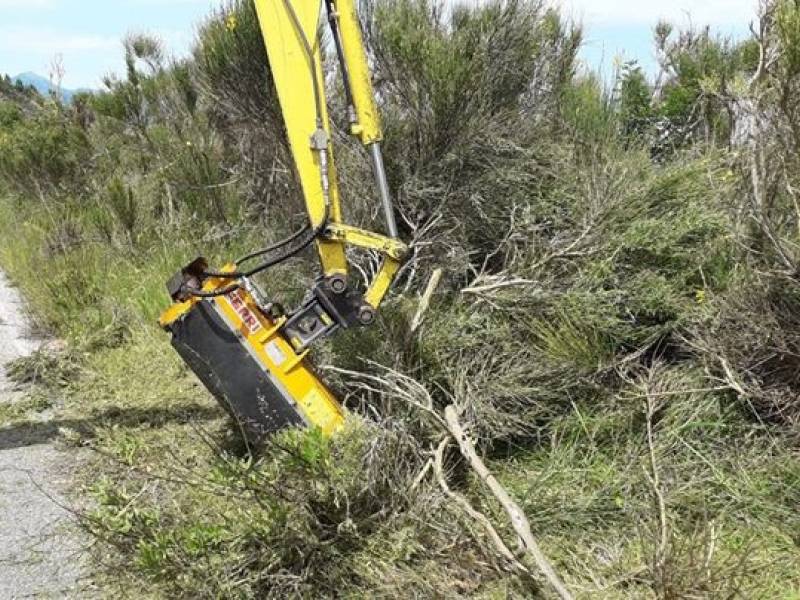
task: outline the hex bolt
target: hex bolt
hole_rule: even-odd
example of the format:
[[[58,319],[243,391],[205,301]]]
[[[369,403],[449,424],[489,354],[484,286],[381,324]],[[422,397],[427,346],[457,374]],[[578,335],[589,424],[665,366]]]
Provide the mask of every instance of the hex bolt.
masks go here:
[[[369,325],[374,321],[376,314],[375,310],[369,306],[362,306],[359,310],[358,315],[359,321],[364,325]]]
[[[333,275],[329,281],[329,286],[332,292],[339,294],[343,293],[347,288],[347,282],[345,277],[341,275]]]

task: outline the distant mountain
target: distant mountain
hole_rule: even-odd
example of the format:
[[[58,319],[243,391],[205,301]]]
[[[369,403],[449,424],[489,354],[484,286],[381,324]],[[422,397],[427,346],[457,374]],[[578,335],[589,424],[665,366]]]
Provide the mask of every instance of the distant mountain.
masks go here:
[[[39,93],[45,96],[49,95],[55,89],[50,80],[42,76],[32,72],[26,72],[11,78],[13,82],[18,81],[25,85],[33,86]],[[75,94],[85,90],[73,90],[62,88],[60,91],[63,102],[70,102]]]

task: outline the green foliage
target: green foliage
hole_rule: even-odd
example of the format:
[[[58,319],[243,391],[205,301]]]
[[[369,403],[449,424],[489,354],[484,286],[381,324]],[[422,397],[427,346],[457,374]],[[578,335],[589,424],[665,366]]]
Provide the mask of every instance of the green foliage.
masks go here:
[[[182,98],[189,113],[193,116],[197,108],[198,94],[195,83],[192,77],[192,64],[187,60],[174,64],[172,70],[171,75],[174,81],[178,94]]]
[[[112,211],[128,236],[132,236],[137,222],[137,217],[138,205],[132,189],[124,184],[121,178],[115,177],[108,184],[105,197],[108,206]]]
[[[618,77],[618,112],[622,130],[628,134],[639,134],[645,130],[654,114],[651,103],[652,91],[645,75],[640,66],[635,61],[624,64]]]
[[[729,38],[712,34],[710,28],[683,31],[675,36],[673,26],[661,22],[654,32],[661,70],[662,87],[656,108],[658,114],[672,127],[670,144],[679,148],[692,138],[698,138],[708,142],[712,140],[723,142],[729,140],[733,129],[730,112],[726,110],[725,98],[737,87],[742,79],[755,71],[759,54],[758,45],[754,40],[734,41]]]
[[[91,106],[95,113],[102,116],[112,118],[118,120],[124,120],[126,113],[124,101],[121,94],[105,91],[100,91],[92,95],[90,100]]]
[[[200,30],[194,52],[195,64],[206,92],[214,101],[210,109],[219,118],[225,118],[226,109],[233,108],[236,112],[230,117],[247,118],[255,122],[265,116],[270,117],[278,124],[281,118],[267,61],[265,61],[266,51],[258,22],[254,3],[238,0],[232,0],[218,13],[209,19]]]
[[[5,129],[9,129],[22,120],[23,114],[21,108],[15,103],[4,101],[0,101],[0,130]]]
[[[450,13],[425,0],[386,0],[375,4],[370,33],[372,49],[379,58],[377,74],[392,103],[387,102],[385,107],[390,151],[387,156],[403,156],[403,165],[390,165],[390,171],[416,171],[432,167],[431,162],[440,159],[490,128],[494,120],[510,118],[510,112],[519,107],[534,80],[542,71],[543,61],[561,60],[569,63],[574,57],[572,46],[577,46],[578,34],[563,31],[557,14],[545,14],[541,6],[534,2],[491,2],[477,8],[457,7]],[[391,145],[405,143],[405,148]]]
[[[265,56],[266,50],[255,10],[255,4],[248,0],[230,0],[208,18],[199,29],[197,42],[193,50],[192,72],[205,105],[208,119],[218,133],[225,152],[224,168],[241,182],[239,193],[249,207],[268,211],[286,221],[302,209],[303,202],[292,170],[275,169],[275,165],[289,165],[291,160],[279,104]],[[276,199],[267,205],[270,198]]]
[[[609,144],[613,144],[617,128],[617,118],[611,96],[596,75],[592,74],[577,78],[562,92],[560,111],[561,115],[573,138],[582,142],[590,155],[584,158],[593,158],[594,152],[601,151]]]
[[[509,570],[484,533],[442,489],[429,460],[445,435],[436,414],[452,403],[497,477],[526,511],[545,550],[572,588],[604,597],[774,596],[796,587],[797,469],[793,436],[798,422],[798,301],[793,262],[796,240],[794,113],[794,7],[780,4],[769,43],[783,49],[758,86],[766,155],[787,173],[770,172],[766,194],[755,202],[750,147],[728,148],[737,115],[726,104],[757,68],[758,44],[729,42],[706,31],[678,33],[662,23],[656,33],[666,74],[660,99],[635,63],[625,65],[613,90],[593,74],[575,74],[580,32],[537,2],[518,0],[444,10],[424,0],[383,0],[365,7],[365,32],[386,130],[387,163],[405,237],[414,250],[377,324],[343,333],[314,351],[317,362],[343,368],[323,373],[351,413],[346,430],[329,440],[316,430],[283,432],[256,457],[246,452],[223,412],[194,379],[154,323],[167,302],[163,280],[199,253],[218,264],[284,234],[304,217],[267,63],[253,3],[234,0],[202,24],[191,58],[171,63],[157,39],[134,34],[124,41],[127,73],[70,107],[0,104],[0,181],[16,197],[0,199],[0,264],[24,290],[37,324],[67,338],[71,350],[57,356],[38,354],[11,366],[13,376],[64,396],[65,438],[99,450],[84,476],[94,502],[81,521],[100,541],[93,550],[111,591],[169,597],[531,597],[532,581]],[[343,138],[341,88],[329,86],[337,164],[348,221],[371,223],[375,204],[362,149]],[[490,518],[506,541],[514,539],[502,512],[451,445],[440,478]],[[300,301],[317,265],[299,260],[259,280],[275,301]],[[409,330],[429,273],[439,267],[445,273],[417,330]],[[683,129],[654,163],[652,121]],[[14,424],[50,403],[30,402],[0,415]],[[358,268],[372,272],[371,257],[352,257]]]
[[[0,97],[5,97],[18,102],[27,103],[31,101],[37,102],[42,99],[36,88],[32,85],[26,85],[19,79],[13,81],[7,73],[0,77]]]
[[[790,0],[782,0],[776,3],[776,15],[777,33],[783,50],[780,55],[780,59],[789,79],[800,72],[800,8],[797,3]]]
[[[424,251],[448,259],[447,271],[455,278],[463,277],[490,256],[530,198],[540,198],[548,184],[549,174],[545,161],[546,129],[558,114],[555,99],[569,85],[581,32],[567,27],[555,13],[548,12],[537,2],[493,2],[477,7],[446,12],[423,0],[389,0],[376,3],[369,15],[367,33],[371,53],[375,56],[375,75],[386,133],[385,152],[389,181],[396,190],[400,213],[408,216],[408,232],[426,230],[435,242]],[[369,177],[368,172],[359,171],[361,178]],[[462,219],[465,209],[472,218]]]
[[[29,194],[34,190],[40,190],[45,193],[59,193],[74,189],[81,185],[91,157],[91,150],[85,132],[71,121],[55,106],[51,106],[26,119],[16,118],[10,126],[0,131],[0,174],[9,186],[21,195]]]
[[[179,510],[157,505],[157,498],[146,486],[135,492],[106,480],[94,485],[92,492],[98,506],[87,523],[96,533],[135,556],[137,567],[168,595],[210,594],[231,597],[294,594],[322,596],[339,586],[339,593],[355,593],[367,582],[360,579],[367,570],[361,551],[369,548],[374,562],[391,553],[399,553],[401,561],[412,558],[402,550],[403,539],[393,539],[408,523],[400,510],[410,499],[394,487],[397,476],[410,483],[414,473],[401,463],[410,441],[392,433],[355,423],[333,441],[316,432],[287,432],[272,440],[269,453],[259,462],[223,454],[212,457],[207,479],[190,490],[190,494],[173,497],[183,508]],[[129,445],[112,449],[124,461],[130,460]],[[391,583],[370,578],[369,585],[391,589]],[[419,590],[434,589],[437,581],[419,584]],[[391,544],[373,553],[374,545]],[[306,561],[304,556],[315,556],[314,561]],[[411,553],[422,549],[413,544]]]

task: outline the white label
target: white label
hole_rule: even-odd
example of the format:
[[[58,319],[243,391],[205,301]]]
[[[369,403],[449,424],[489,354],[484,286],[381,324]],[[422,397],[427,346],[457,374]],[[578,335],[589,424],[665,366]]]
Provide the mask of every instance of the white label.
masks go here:
[[[275,341],[271,341],[265,346],[265,350],[267,354],[272,361],[275,365],[279,366],[286,360],[286,356]]]

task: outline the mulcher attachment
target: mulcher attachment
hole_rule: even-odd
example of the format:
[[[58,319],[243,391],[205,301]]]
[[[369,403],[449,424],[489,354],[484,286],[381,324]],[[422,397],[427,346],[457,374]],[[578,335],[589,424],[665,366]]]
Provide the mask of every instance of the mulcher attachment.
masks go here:
[[[161,317],[160,325],[172,334],[172,344],[193,372],[239,425],[246,439],[254,445],[260,445],[271,433],[290,427],[316,426],[327,434],[333,433],[343,422],[343,410],[331,392],[318,377],[307,360],[305,345],[290,342],[285,336],[287,318],[276,305],[257,301],[260,295],[246,279],[232,285],[230,279],[202,277],[206,262],[198,258],[169,281],[168,288],[175,302]],[[187,293],[187,289],[198,290],[201,295]]]

